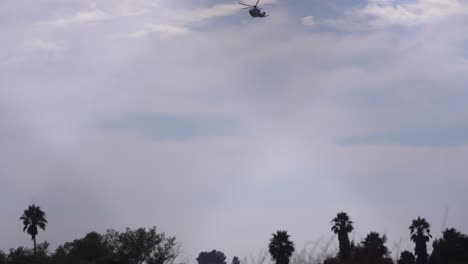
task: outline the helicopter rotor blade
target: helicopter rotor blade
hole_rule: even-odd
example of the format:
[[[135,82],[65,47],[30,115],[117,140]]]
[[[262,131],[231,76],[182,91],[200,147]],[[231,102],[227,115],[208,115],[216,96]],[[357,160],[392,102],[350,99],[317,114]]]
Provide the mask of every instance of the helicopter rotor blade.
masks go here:
[[[250,7],[252,7],[254,6],[243,3],[239,2],[238,4]]]
[[[257,0],[256,5],[255,3],[255,8],[257,6],[260,0]]]
[[[245,8],[241,8],[244,9],[250,9],[252,7],[243,7]]]

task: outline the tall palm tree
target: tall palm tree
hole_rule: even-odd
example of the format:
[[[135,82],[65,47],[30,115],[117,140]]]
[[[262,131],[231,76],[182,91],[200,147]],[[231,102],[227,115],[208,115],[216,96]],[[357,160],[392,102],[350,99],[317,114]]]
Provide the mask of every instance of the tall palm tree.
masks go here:
[[[343,260],[347,260],[349,257],[351,249],[351,244],[349,240],[348,234],[354,230],[353,223],[350,218],[348,214],[344,212],[340,212],[332,221],[333,225],[331,229],[334,233],[338,235],[339,245],[339,257]]]
[[[428,258],[427,247],[427,243],[432,237],[430,233],[430,225],[425,218],[418,217],[417,219],[413,220],[409,228],[410,229],[411,239],[415,244],[416,264],[425,264],[429,263]]]
[[[34,245],[34,254],[36,254],[36,237],[38,233],[38,228],[45,230],[47,224],[47,220],[45,218],[45,213],[41,210],[39,206],[35,206],[34,204],[29,206],[28,205],[28,209],[24,210],[24,212],[20,219],[23,223],[24,227],[22,232],[27,232],[31,237],[33,241]]]
[[[294,243],[289,240],[289,236],[286,231],[280,230],[272,234],[272,238],[270,240],[269,247],[269,251],[271,255],[273,260],[278,264],[289,264],[291,256],[295,250]]]

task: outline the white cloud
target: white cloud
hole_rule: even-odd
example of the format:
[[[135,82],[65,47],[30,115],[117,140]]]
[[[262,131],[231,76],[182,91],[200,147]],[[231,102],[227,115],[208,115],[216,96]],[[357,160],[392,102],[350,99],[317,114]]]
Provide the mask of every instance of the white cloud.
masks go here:
[[[92,9],[88,11],[83,11],[79,12],[74,15],[69,17],[61,18],[54,20],[45,21],[38,23],[42,25],[65,26],[71,24],[79,24],[97,22],[111,19],[112,17],[111,15],[95,7],[92,7]]]
[[[232,15],[240,11],[239,5],[233,4],[217,4],[213,6],[206,8],[198,8],[193,10],[182,12],[182,14],[177,18],[187,23],[205,21],[203,20],[211,19],[217,17],[227,16]]]
[[[15,47],[10,49],[10,51],[0,59],[0,67],[8,67],[14,65],[19,65],[35,57],[43,55],[50,59],[58,59],[62,58],[62,54],[66,49],[62,44],[53,41],[37,38],[32,40],[26,40],[22,43],[20,43]]]
[[[414,25],[432,22],[436,20],[459,15],[464,15],[468,14],[468,2],[463,0],[418,0],[410,2],[398,2],[381,0],[377,1],[370,1],[370,3],[362,9],[357,11],[357,14],[372,17],[372,24],[377,26],[396,25]]]
[[[242,11],[240,4],[216,4],[210,7],[198,8],[187,10],[179,10],[165,9],[160,6],[159,12],[167,15],[164,19],[168,22],[161,23],[146,24],[143,29],[138,30],[124,36],[131,37],[142,37],[147,35],[151,32],[156,32],[164,34],[177,35],[182,35],[188,33],[191,25],[219,17],[230,16]],[[266,0],[261,3],[263,5],[276,3],[278,0]]]
[[[368,0],[369,3],[378,4],[390,4],[396,0]]]
[[[49,41],[45,41],[41,39],[34,39],[30,44],[26,45],[27,48],[47,51],[52,52],[60,51],[64,49],[64,47],[54,42]]]
[[[89,10],[84,11],[80,11],[70,16],[60,17],[56,19],[48,20],[40,22],[39,24],[46,25],[64,26],[71,24],[80,24],[98,22],[113,19],[120,17],[136,17],[144,15],[150,13],[152,8],[158,7],[153,1],[141,0],[135,0],[133,1],[125,0],[117,3],[118,4],[111,5],[106,8],[98,8],[96,3],[92,2],[89,6]]]
[[[306,26],[312,26],[316,24],[315,20],[313,16],[305,16],[307,17],[303,17],[302,20],[302,24]]]
[[[148,24],[147,27],[150,31],[176,35],[182,35],[188,33],[189,31],[187,28],[178,26],[161,24]]]
[[[243,10],[239,4],[217,4],[213,6],[205,8],[198,8],[184,12],[178,19],[188,23],[198,22],[218,17],[229,16],[242,11]],[[261,2],[260,6],[265,5],[273,4],[277,2],[276,0],[265,0]],[[250,4],[255,4],[256,1],[253,0],[245,3]]]
[[[149,24],[145,25],[144,29],[136,31],[132,33],[125,35],[118,35],[120,36],[132,38],[138,38],[146,36],[151,33],[159,33],[167,35],[177,36],[184,35],[190,32],[188,28],[180,26],[164,24]]]
[[[167,35],[183,35],[189,32],[189,26],[194,23],[203,21],[218,17],[233,15],[241,10],[237,4],[218,4],[207,8],[198,8],[186,11],[166,10],[163,9],[161,13],[169,14],[166,19],[168,23],[156,23],[147,24],[141,29],[127,35],[129,37],[142,37],[147,35],[150,33],[159,33]]]
[[[157,6],[156,2],[152,1],[144,0],[124,0],[113,9],[115,9],[113,13],[117,14],[118,16],[131,17],[135,16],[139,16],[150,13],[152,8],[157,7]]]

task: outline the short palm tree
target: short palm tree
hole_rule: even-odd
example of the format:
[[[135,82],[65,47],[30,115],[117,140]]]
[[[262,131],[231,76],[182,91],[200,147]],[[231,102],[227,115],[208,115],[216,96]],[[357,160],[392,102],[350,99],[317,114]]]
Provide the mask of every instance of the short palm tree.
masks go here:
[[[31,237],[33,241],[34,245],[34,255],[36,252],[36,237],[38,233],[38,228],[45,230],[47,224],[47,220],[45,218],[45,213],[41,210],[39,206],[35,206],[34,204],[29,206],[28,205],[28,209],[24,210],[24,212],[20,219],[23,223],[24,227],[22,232],[27,232]]]
[[[349,240],[348,234],[354,230],[353,223],[350,218],[348,214],[344,212],[340,212],[332,221],[333,225],[331,229],[334,233],[338,235],[339,245],[339,258],[346,261],[349,257],[351,249],[351,244]]]
[[[286,231],[280,230],[272,234],[272,238],[270,240],[269,247],[269,251],[272,257],[276,264],[289,264],[291,256],[295,250],[294,243],[289,240],[289,236]]]
[[[428,262],[427,243],[432,237],[430,233],[430,225],[425,218],[418,217],[417,219],[413,220],[409,228],[410,229],[411,239],[415,244],[416,264],[427,264]]]

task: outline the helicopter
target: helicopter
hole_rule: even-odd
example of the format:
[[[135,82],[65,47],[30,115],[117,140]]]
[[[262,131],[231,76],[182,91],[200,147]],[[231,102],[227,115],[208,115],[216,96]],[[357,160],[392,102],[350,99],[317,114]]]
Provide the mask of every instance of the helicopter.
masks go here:
[[[245,9],[250,8],[249,13],[250,14],[252,18],[257,18],[255,17],[261,18],[268,17],[268,15],[260,8],[258,6],[260,0],[257,0],[256,4],[254,5],[250,5],[243,3],[238,3],[241,5],[246,6],[248,6],[243,8]]]

